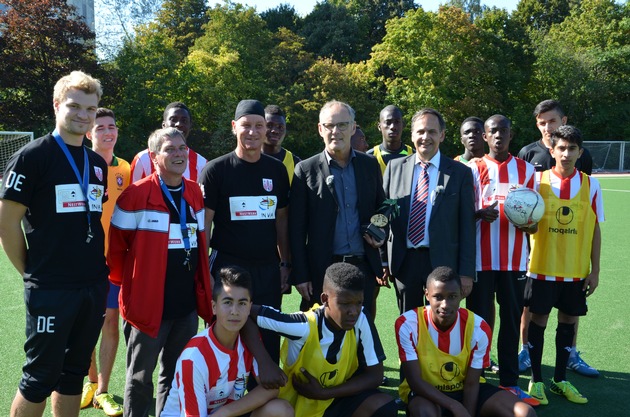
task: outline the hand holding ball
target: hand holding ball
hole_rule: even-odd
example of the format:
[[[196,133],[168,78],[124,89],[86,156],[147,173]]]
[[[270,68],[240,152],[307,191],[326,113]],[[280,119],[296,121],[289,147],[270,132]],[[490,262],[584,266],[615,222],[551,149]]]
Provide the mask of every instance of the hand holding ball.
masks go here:
[[[538,192],[530,188],[522,187],[509,192],[504,202],[504,213],[511,223],[518,227],[527,227],[535,224],[539,222],[544,214],[545,208],[544,201]]]

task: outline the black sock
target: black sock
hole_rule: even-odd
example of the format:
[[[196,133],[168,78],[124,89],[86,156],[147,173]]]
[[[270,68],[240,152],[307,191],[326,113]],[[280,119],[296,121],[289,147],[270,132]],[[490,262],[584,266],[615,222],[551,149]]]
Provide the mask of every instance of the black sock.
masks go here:
[[[532,377],[532,382],[543,382],[542,375],[541,366],[544,343],[544,337],[545,327],[539,326],[531,320],[528,329],[529,351],[531,363]]]
[[[562,323],[558,323],[558,326],[556,330],[556,361],[554,375],[554,379],[557,383],[566,379],[566,368],[570,353],[572,348],[572,344],[575,332],[575,324]]]

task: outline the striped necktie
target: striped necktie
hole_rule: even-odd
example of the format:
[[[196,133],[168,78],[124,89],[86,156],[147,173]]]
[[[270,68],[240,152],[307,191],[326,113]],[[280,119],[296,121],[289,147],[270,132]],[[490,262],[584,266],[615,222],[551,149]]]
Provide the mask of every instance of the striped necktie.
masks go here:
[[[428,170],[430,163],[420,161],[421,172],[418,178],[411,209],[409,224],[408,238],[414,247],[418,246],[425,236],[426,211],[428,199],[429,179]]]

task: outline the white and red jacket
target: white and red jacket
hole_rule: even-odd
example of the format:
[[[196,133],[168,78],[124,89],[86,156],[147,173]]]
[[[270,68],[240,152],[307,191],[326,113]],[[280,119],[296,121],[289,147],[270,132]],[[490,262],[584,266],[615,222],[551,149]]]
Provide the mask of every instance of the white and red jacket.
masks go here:
[[[162,320],[164,293],[168,253],[168,244],[170,220],[170,211],[164,199],[157,174],[152,175],[130,185],[118,198],[112,219],[109,235],[109,249],[107,260],[110,270],[110,282],[121,286],[119,301],[121,316],[139,330],[153,337],[157,337]],[[183,197],[191,209],[197,223],[198,255],[198,265],[195,277],[196,306],[198,315],[210,323],[212,316],[212,295],[204,225],[204,205],[200,187],[195,183],[184,178],[185,186]]]

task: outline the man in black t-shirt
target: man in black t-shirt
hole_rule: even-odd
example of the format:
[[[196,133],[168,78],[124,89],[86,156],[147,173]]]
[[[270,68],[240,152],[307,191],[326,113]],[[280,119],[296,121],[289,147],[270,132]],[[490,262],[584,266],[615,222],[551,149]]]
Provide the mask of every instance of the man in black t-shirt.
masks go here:
[[[548,170],[555,165],[555,161],[550,153],[551,145],[550,139],[552,134],[558,127],[567,123],[567,118],[559,102],[555,100],[544,100],[535,107],[534,114],[536,124],[541,134],[541,139],[523,147],[518,153],[518,157],[534,165],[535,169],[540,172]],[[591,176],[593,165],[592,158],[589,151],[584,147],[583,152],[576,164],[577,169]]]
[[[11,416],[31,416],[43,414],[48,396],[52,397],[52,409],[60,415],[78,415],[82,384],[90,363],[90,357],[99,336],[105,310],[108,271],[104,255],[104,234],[101,224],[102,204],[106,201],[107,165],[99,155],[83,146],[84,135],[93,125],[102,90],[99,81],[80,71],[75,71],[58,81],[54,88],[53,104],[56,121],[54,132],[29,143],[13,155],[8,162],[0,192],[0,243],[13,265],[24,279],[26,307],[26,340],[24,348],[26,355],[22,378],[11,408]]]
[[[280,161],[261,152],[267,129],[263,104],[255,100],[243,100],[238,104],[232,126],[237,142],[236,150],[210,161],[203,169],[200,181],[204,194],[206,230],[213,230],[209,245],[212,249],[210,266],[213,276],[224,266],[235,265],[245,268],[252,275],[253,303],[281,307],[282,293],[289,289],[288,279],[291,266],[287,230],[289,182],[286,168]],[[264,344],[271,357],[277,361],[279,357],[279,337],[272,332],[263,331],[262,335]]]

